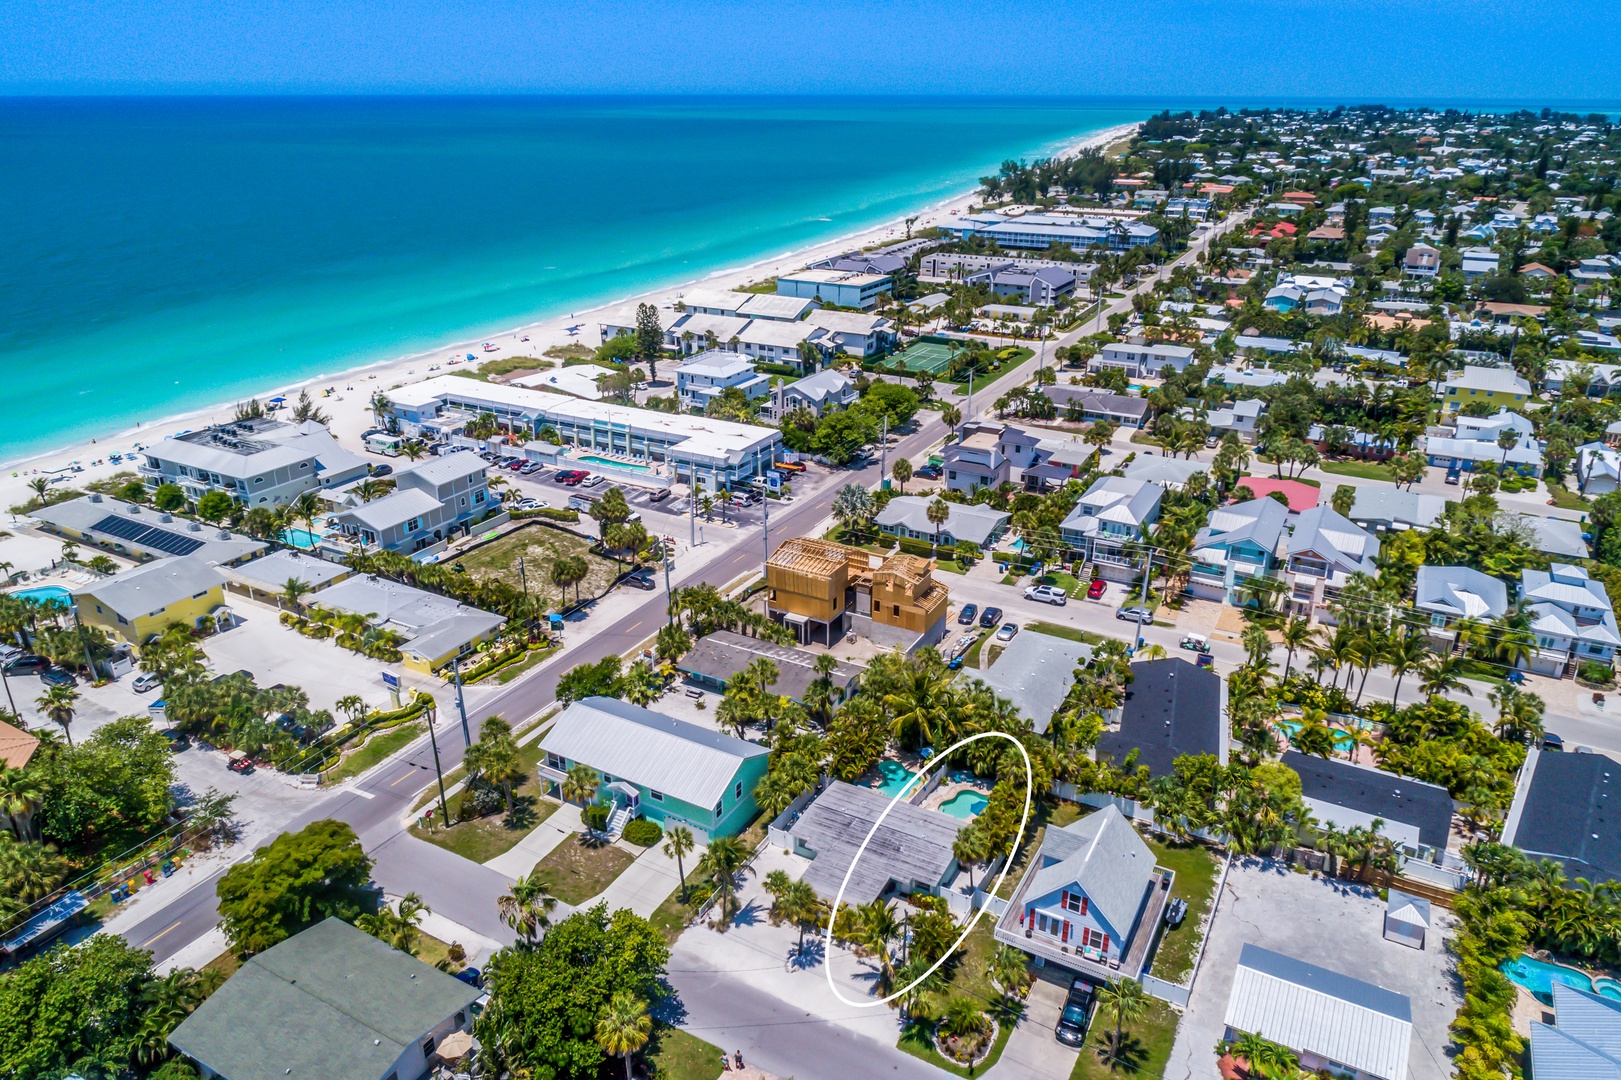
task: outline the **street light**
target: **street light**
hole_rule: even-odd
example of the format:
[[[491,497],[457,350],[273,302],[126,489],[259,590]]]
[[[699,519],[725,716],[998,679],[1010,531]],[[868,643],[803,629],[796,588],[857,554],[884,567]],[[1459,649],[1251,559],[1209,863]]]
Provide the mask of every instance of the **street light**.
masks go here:
[[[427,696],[426,716],[430,732],[430,737],[438,786],[441,817],[444,827],[448,827],[450,823],[440,760],[435,732],[436,706],[431,696]]]

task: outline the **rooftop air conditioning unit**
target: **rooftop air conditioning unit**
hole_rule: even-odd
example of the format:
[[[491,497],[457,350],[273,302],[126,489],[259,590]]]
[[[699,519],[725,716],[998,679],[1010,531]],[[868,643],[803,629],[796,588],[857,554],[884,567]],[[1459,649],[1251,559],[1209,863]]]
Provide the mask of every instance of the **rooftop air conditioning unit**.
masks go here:
[[[99,503],[103,501],[102,496],[98,493],[92,493],[89,497],[90,501],[94,503]]]
[[[232,536],[229,530],[221,529],[218,534],[218,540],[230,540]]]
[[[138,515],[141,511],[140,505],[131,503],[128,507],[128,512],[132,515]]]
[[[188,531],[194,532],[198,532],[202,531],[202,526],[199,522],[193,521],[188,523],[187,527]]]
[[[159,518],[160,522],[168,523],[173,521],[172,514],[166,513],[160,513]]]

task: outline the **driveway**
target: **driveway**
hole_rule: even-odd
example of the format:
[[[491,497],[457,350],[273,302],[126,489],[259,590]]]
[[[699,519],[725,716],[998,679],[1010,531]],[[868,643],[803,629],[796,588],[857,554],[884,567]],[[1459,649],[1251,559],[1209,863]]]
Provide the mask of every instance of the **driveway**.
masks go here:
[[[566,802],[510,849],[485,863],[487,868],[513,879],[526,875],[542,860],[565,840],[580,833],[583,829],[580,806]]]
[[[1409,996],[1414,1026],[1408,1066],[1412,1080],[1446,1080],[1451,1074],[1447,1029],[1462,1003],[1460,987],[1444,944],[1452,935],[1455,919],[1438,906],[1424,951],[1417,950],[1382,939],[1384,903],[1367,887],[1294,873],[1281,863],[1249,859],[1234,862],[1210,925],[1206,946],[1165,1073],[1166,1080],[1218,1080],[1214,1046],[1224,1033],[1226,1009],[1238,956],[1244,944],[1252,943]]]
[[[624,870],[604,891],[581,906],[588,908],[600,902],[606,903],[611,912],[627,906],[639,916],[648,917],[680,886],[680,879],[676,860],[664,855],[661,842],[643,850],[620,841],[618,847],[637,853],[636,861]],[[707,849],[699,845],[682,860],[689,873]]]
[[[1054,1033],[1068,991],[1054,983],[1038,979],[1033,984],[1027,997],[1024,1013],[1010,1037],[998,1062],[986,1075],[991,1080],[1021,1080],[1028,1077],[1069,1077],[1081,1052],[1058,1042]]]

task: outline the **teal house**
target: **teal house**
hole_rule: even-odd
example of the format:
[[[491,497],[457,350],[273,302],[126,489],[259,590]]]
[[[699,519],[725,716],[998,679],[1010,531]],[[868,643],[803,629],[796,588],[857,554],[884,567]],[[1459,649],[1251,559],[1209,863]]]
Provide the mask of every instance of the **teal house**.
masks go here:
[[[1193,547],[1193,561],[1186,591],[1195,596],[1235,604],[1239,602],[1238,591],[1251,578],[1273,576],[1280,542],[1289,518],[1288,506],[1267,496],[1216,508],[1210,515],[1208,525],[1197,534]]]
[[[600,776],[596,802],[613,807],[608,832],[616,835],[631,818],[644,817],[663,826],[682,824],[704,839],[737,835],[759,811],[752,791],[768,767],[768,748],[612,698],[594,697],[571,703],[542,740],[543,759],[538,768],[540,780],[559,790],[571,767],[585,764]]]

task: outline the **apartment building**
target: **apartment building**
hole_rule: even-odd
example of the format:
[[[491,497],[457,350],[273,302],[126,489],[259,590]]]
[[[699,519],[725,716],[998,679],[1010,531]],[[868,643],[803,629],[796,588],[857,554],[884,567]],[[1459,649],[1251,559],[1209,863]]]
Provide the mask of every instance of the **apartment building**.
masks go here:
[[[180,486],[192,502],[212,491],[222,491],[251,508],[289,503],[305,492],[338,486],[366,476],[369,466],[364,458],[341,447],[323,425],[311,421],[295,425],[264,417],[217,425],[165,439],[145,449],[138,471],[149,490],[170,483]]]
[[[367,503],[354,499],[328,517],[339,534],[363,548],[412,553],[443,543],[487,515],[493,506],[489,497],[486,461],[471,452],[453,452],[396,472],[396,491]]]
[[[777,295],[817,300],[820,303],[868,311],[876,307],[879,297],[890,291],[893,279],[888,275],[826,269],[808,269],[778,276],[777,283]]]

